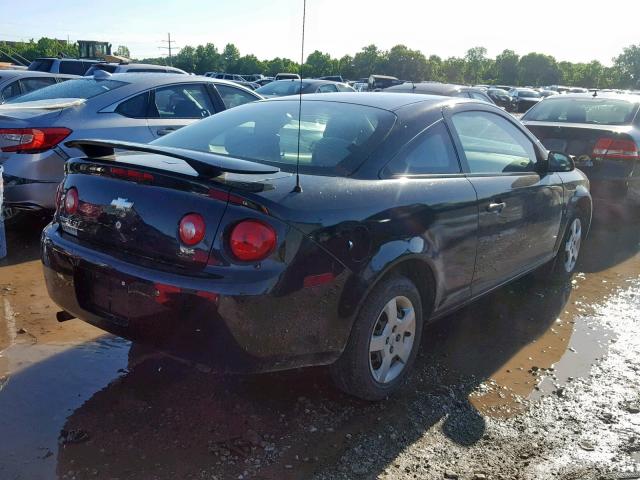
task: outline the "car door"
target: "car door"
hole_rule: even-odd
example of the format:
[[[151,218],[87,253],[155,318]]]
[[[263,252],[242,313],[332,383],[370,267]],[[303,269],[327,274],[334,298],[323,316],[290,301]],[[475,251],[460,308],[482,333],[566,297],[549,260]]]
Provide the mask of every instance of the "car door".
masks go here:
[[[160,87],[151,91],[150,106],[148,121],[148,127],[153,137],[158,138],[169,133],[215,113],[214,103],[204,83],[191,82]]]
[[[538,148],[523,127],[498,110],[487,110],[473,106],[460,105],[446,112],[467,177],[476,190],[478,201],[478,245],[476,265],[472,289],[475,295],[498,285],[550,259],[555,246],[562,216],[563,200],[562,184],[557,174],[545,174],[540,167]]]
[[[394,209],[396,220],[378,222],[371,230],[386,229],[401,231],[414,228],[416,238],[415,243],[434,245],[426,253],[437,266],[439,293],[434,306],[435,312],[443,311],[462,303],[470,297],[476,257],[478,220],[476,192],[463,172],[444,119],[440,119],[411,140],[384,168],[380,177],[398,182],[397,204],[406,206]]]

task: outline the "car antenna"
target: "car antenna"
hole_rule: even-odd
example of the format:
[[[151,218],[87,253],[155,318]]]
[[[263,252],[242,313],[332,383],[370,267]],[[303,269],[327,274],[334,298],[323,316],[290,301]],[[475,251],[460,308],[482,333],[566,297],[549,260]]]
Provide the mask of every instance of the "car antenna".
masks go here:
[[[296,171],[296,184],[292,192],[301,193],[302,191],[300,180],[299,170],[300,158],[301,125],[302,94],[303,83],[302,80],[302,75],[299,75],[300,77],[299,105],[298,118],[297,152]],[[304,62],[304,46],[305,32],[306,10],[306,0],[303,0],[303,10],[302,33],[301,56],[300,70],[299,73],[302,74],[302,69]]]

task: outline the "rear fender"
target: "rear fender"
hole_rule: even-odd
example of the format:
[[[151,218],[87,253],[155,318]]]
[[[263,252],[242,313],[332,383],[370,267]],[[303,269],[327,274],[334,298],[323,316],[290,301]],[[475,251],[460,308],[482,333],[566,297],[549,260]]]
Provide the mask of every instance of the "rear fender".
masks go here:
[[[398,240],[382,245],[376,253],[358,273],[350,276],[346,283],[340,303],[340,312],[341,316],[354,318],[369,294],[379,282],[396,273],[407,276],[414,275],[418,278],[422,278],[421,272],[426,273],[431,277],[429,282],[416,285],[424,301],[428,297],[431,305],[422,305],[426,317],[435,305],[440,302],[442,293],[437,287],[442,281],[437,274],[438,270],[432,257],[425,253],[434,249],[421,237],[415,237],[409,241]]]

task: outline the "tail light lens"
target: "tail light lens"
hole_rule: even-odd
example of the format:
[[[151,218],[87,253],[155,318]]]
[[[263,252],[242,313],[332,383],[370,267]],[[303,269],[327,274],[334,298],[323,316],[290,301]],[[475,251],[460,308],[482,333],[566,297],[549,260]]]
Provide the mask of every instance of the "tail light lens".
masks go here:
[[[52,127],[48,128],[4,128],[0,129],[0,149],[4,152],[29,153],[39,153],[50,149],[56,146],[73,132],[69,129],[60,127]]]
[[[598,139],[593,149],[593,156],[615,159],[639,159],[638,147],[634,141],[629,139],[620,139],[605,137]]]
[[[198,214],[192,213],[184,216],[179,223],[179,236],[182,243],[188,246],[193,246],[202,241],[205,235],[206,226],[203,217]]]
[[[275,231],[271,226],[255,220],[244,220],[236,225],[231,232],[230,239],[230,245],[231,251],[236,258],[242,261],[257,261],[262,260],[268,256],[275,248],[277,241],[277,236]]]
[[[79,204],[79,198],[77,188],[73,187],[68,189],[64,196],[64,209],[65,213],[71,215],[77,212]]]

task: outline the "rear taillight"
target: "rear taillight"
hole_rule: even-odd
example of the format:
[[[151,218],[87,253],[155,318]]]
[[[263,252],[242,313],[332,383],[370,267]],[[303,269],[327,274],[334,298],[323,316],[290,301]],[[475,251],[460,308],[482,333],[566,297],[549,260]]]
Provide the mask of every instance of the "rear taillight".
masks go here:
[[[60,127],[48,127],[46,128],[4,128],[0,129],[0,149],[4,152],[29,153],[40,153],[56,146],[73,132],[69,129]]]
[[[64,196],[64,212],[69,215],[71,215],[77,212],[79,204],[79,198],[77,188],[73,187],[68,189]]]
[[[619,139],[607,137],[603,137],[598,139],[593,149],[592,155],[595,157],[617,159],[639,159],[638,147],[634,141],[629,139]]]
[[[142,172],[135,170],[128,169],[115,167],[111,167],[110,170],[111,175],[118,178],[129,180],[137,182],[153,182],[155,177],[151,174],[146,172]]]
[[[236,225],[231,232],[229,244],[232,252],[235,257],[242,261],[257,261],[262,260],[268,256],[275,248],[277,241],[277,236],[275,230],[267,224],[254,220],[244,220]]]
[[[192,213],[184,216],[179,223],[179,236],[182,243],[188,246],[193,246],[202,241],[205,235],[206,226],[203,217],[198,214]]]

